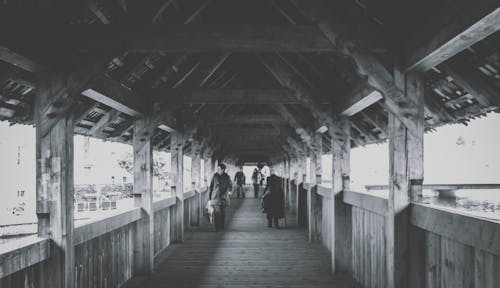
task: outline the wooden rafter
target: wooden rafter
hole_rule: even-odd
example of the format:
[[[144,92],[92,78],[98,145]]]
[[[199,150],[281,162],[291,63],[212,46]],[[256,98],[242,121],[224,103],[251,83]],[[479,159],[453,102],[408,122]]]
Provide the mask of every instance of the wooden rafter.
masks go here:
[[[406,59],[404,61],[406,70],[425,71],[433,67],[438,65],[479,41],[494,33],[500,29],[500,9],[497,1],[483,0],[479,1],[462,1],[450,10],[454,15],[439,15],[440,18],[449,19],[444,27],[442,21],[429,21],[427,26],[420,27],[421,35],[417,35],[407,43]],[[430,37],[427,35],[432,35],[429,39],[423,40],[422,37]]]
[[[313,26],[234,26],[215,27],[204,25],[182,25],[175,27],[150,26],[143,29],[137,34],[124,33],[124,28],[115,26],[94,28],[88,27],[81,28],[82,40],[79,46],[84,48],[91,43],[109,41],[125,43],[126,49],[132,52],[212,52],[262,52],[281,51],[324,52],[333,51],[333,46],[317,27]]]
[[[158,89],[158,91],[153,90],[151,93],[155,99],[163,99],[161,101],[174,103],[191,104],[299,104],[294,92],[287,89]],[[314,96],[318,98],[323,96],[319,91],[310,91],[315,95],[320,95],[322,96]],[[329,101],[322,101],[319,103],[330,104],[331,100]]]
[[[145,110],[138,97],[133,91],[110,78],[106,76],[99,76],[93,80],[89,88],[82,92],[83,95],[123,113],[133,117],[137,117],[143,114]]]
[[[328,39],[341,51],[354,59],[358,68],[368,76],[368,83],[382,93],[385,98],[385,102],[390,111],[396,115],[404,124],[412,134],[417,134],[417,128],[414,123],[407,118],[410,115],[415,115],[416,105],[398,88],[394,84],[394,79],[392,75],[378,59],[369,51],[357,43],[356,39],[350,38],[357,34],[352,29],[343,23],[335,12],[330,9],[326,1],[319,0],[305,1],[294,0],[295,5],[306,15],[310,18],[318,22],[318,25]]]
[[[492,106],[500,106],[500,98],[496,92],[480,72],[471,65],[468,65],[459,59],[452,61],[448,61],[448,63],[441,65],[440,68],[447,74],[453,78],[453,81],[463,88],[475,98],[483,107]]]

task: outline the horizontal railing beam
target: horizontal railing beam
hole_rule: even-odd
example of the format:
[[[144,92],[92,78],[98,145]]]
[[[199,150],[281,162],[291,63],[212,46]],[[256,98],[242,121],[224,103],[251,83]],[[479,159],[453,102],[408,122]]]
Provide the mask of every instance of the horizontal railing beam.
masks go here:
[[[344,203],[364,209],[384,216],[388,214],[388,199],[364,193],[355,192],[351,191],[343,191],[343,199]]]
[[[422,229],[458,242],[470,246],[492,253],[496,255],[500,255],[500,223],[487,220],[472,216],[462,214],[420,204],[411,204],[411,224]]]
[[[74,246],[84,243],[100,236],[106,234],[139,220],[141,217],[141,208],[135,208],[125,212],[102,219],[94,220],[93,222],[84,224],[75,228],[74,233]]]
[[[50,255],[50,240],[47,238],[42,238],[35,236],[31,236],[8,243],[0,245],[0,279],[33,265],[49,259]]]

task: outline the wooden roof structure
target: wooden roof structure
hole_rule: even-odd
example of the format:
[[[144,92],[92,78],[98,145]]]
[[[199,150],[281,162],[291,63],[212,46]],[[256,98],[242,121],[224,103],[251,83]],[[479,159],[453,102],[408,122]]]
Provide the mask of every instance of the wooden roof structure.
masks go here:
[[[16,123],[34,123],[35,96],[40,77],[62,74],[72,89],[54,101],[46,114],[52,119],[71,112],[74,118],[74,133],[131,144],[134,119],[150,114],[157,125],[152,139],[155,149],[170,149],[170,132],[181,131],[187,139],[198,140],[218,158],[238,162],[272,161],[288,154],[302,154],[310,144],[310,139],[321,126],[327,126],[338,114],[351,117],[351,147],[384,141],[387,137],[387,112],[405,116],[405,97],[394,85],[394,71],[422,73],[425,83],[425,129],[430,130],[448,123],[466,123],[471,119],[500,109],[500,10],[496,1],[435,0],[394,2],[385,0],[368,1],[232,0],[200,0],[108,1],[93,0],[49,5],[9,1],[0,6],[1,37],[0,50],[0,119]],[[330,133],[323,133],[323,152],[331,149]]]

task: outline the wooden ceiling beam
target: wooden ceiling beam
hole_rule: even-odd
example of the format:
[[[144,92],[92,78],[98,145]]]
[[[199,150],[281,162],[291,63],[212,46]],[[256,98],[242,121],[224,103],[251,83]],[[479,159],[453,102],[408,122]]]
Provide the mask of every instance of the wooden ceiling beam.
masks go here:
[[[208,71],[201,80],[199,84],[199,87],[203,87],[207,82],[217,71],[220,67],[224,64],[231,54],[232,53],[227,52],[220,57]]]
[[[298,102],[308,109],[313,116],[321,125],[329,123],[331,117],[326,113],[320,103],[316,101],[313,97],[315,93],[312,89],[303,84],[301,80],[291,71],[289,67],[278,58],[271,55],[258,54],[257,57],[262,63],[281,85],[296,92],[294,94]]]
[[[378,60],[370,51],[358,43],[357,39],[354,38],[355,32],[351,27],[340,21],[341,17],[336,14],[337,12],[329,8],[328,1],[320,0],[303,1],[293,0],[294,4],[308,17],[317,22],[319,27],[325,35],[338,50],[354,59],[358,68],[368,77],[368,83],[383,94],[387,107],[405,126],[415,136],[418,130],[414,121],[408,118],[409,115],[417,115],[416,111],[417,107],[401,90],[394,85],[394,78],[392,72],[387,71],[383,63]]]
[[[271,124],[276,123],[281,125],[286,124],[284,119],[278,115],[272,114],[268,114],[232,115],[226,115],[228,114],[211,119],[209,125],[223,125],[225,124],[232,125],[236,124],[241,125],[241,124],[245,125],[254,124]]]
[[[47,68],[26,57],[15,52],[4,46],[0,46],[0,60],[10,64],[26,71],[33,73],[37,73],[44,70]]]
[[[439,18],[434,21],[428,21],[428,25],[424,27],[419,27],[420,33],[416,35],[406,43],[406,57],[403,61],[406,71],[425,71],[436,66],[483,39],[494,33],[500,29],[500,8],[498,8],[498,1],[486,0],[481,0],[477,1],[459,1],[450,8],[447,15],[439,14]],[[443,25],[443,19],[446,19],[446,25]]]
[[[138,96],[130,89],[107,76],[101,75],[92,81],[89,88],[83,91],[82,95],[90,98],[95,101],[103,104],[111,108],[133,117],[138,117],[143,115],[146,107],[141,102]]]
[[[156,26],[143,27],[140,32],[131,36],[118,26],[93,28],[89,27],[81,28],[88,30],[78,35],[85,35],[80,45],[85,46],[98,40],[125,42],[126,50],[133,52],[184,52],[188,51],[195,52],[272,52],[276,51],[327,52],[333,51],[333,46],[316,26],[298,26],[294,25],[282,26],[234,26],[180,25],[166,27]]]
[[[372,86],[365,81],[358,85],[351,91],[347,94],[343,101],[339,101],[340,105],[336,108],[339,109],[341,115],[346,116],[352,116],[361,111],[365,109],[383,98],[382,94]]]
[[[160,102],[170,102],[184,104],[298,104],[302,103],[296,98],[296,92],[286,89],[153,89],[151,92],[152,97]],[[324,99],[324,93],[320,91],[311,90],[310,93],[316,95],[317,98],[321,97]],[[333,100],[321,100],[320,104],[331,104]]]

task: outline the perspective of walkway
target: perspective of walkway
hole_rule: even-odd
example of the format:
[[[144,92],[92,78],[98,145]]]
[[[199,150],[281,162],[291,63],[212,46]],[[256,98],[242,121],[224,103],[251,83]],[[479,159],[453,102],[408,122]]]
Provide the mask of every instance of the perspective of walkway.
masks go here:
[[[242,199],[231,199],[231,203],[226,220],[226,230],[219,232],[215,232],[212,226],[206,222],[198,228],[187,234],[185,242],[179,245],[174,244],[160,257],[154,273],[150,278],[134,278],[126,284],[125,288],[148,287],[270,287],[276,288],[287,287],[352,287],[347,285],[345,280],[335,279],[331,273],[330,254],[321,244],[308,244],[305,231],[298,228],[296,218],[288,215],[286,228],[284,218],[280,222],[280,229],[268,228],[265,214],[260,213],[260,199],[248,198]],[[248,190],[246,195],[251,194]]]

